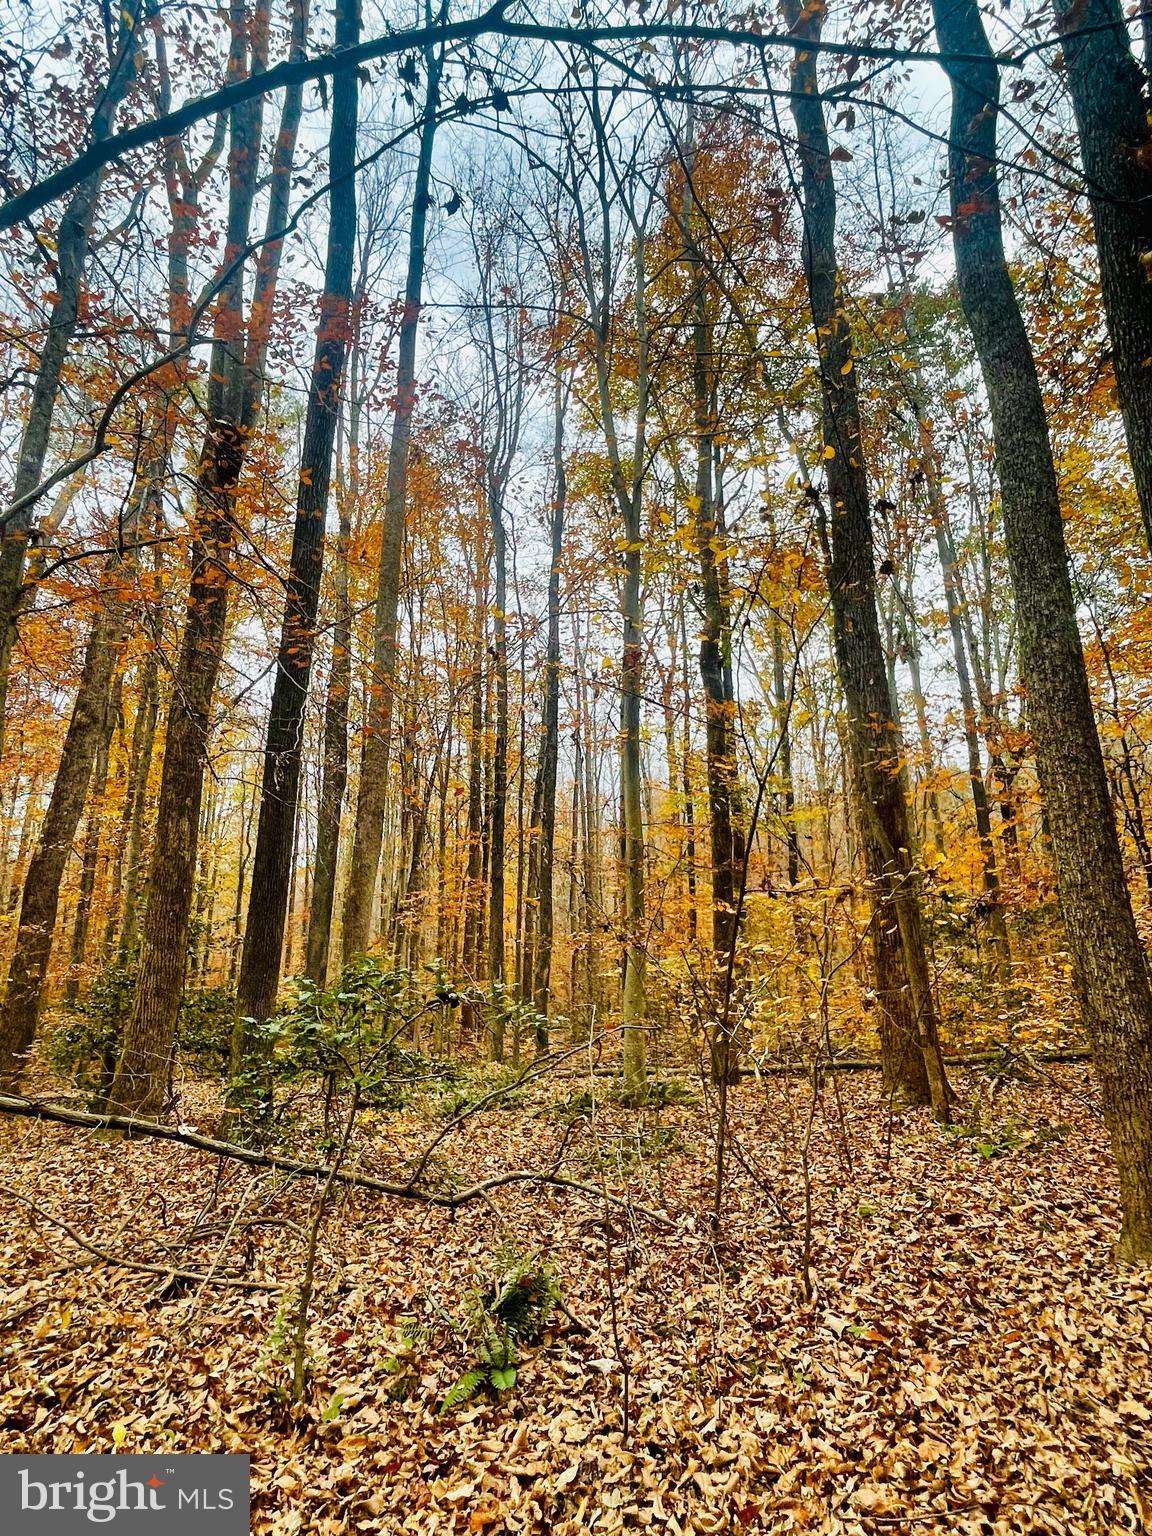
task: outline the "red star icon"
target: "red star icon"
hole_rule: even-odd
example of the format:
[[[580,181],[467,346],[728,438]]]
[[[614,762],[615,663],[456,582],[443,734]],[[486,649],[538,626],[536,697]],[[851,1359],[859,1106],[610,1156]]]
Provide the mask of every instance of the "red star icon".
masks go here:
[[[148,1480],[147,1486],[156,1489],[163,1486],[163,1482],[154,1475]]]

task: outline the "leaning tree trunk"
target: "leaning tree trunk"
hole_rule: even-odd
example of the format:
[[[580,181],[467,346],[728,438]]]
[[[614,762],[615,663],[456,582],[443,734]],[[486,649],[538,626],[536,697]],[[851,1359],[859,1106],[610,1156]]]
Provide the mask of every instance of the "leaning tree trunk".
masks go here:
[[[368,950],[371,938],[372,910],[382,848],[397,658],[398,617],[407,492],[407,467],[416,394],[416,348],[423,289],[433,149],[437,122],[442,55],[430,48],[424,57],[427,75],[423,119],[412,200],[407,273],[398,345],[397,371],[374,624],[374,648],[369,694],[369,715],[362,742],[352,850],[343,917],[342,950],[345,962]]]
[[[829,512],[829,583],[837,666],[846,699],[852,795],[873,905],[871,932],[876,984],[882,1007],[881,1038],[885,1079],[890,1090],[912,1102],[931,1102],[936,1117],[947,1120],[949,1098],[937,1037],[936,1016],[922,926],[917,875],[913,863],[906,792],[879,628],[868,483],[862,444],[852,336],[841,299],[835,246],[836,198],[823,105],[819,95],[815,52],[798,54],[793,67],[792,107],[799,142],[804,190],[804,264],[819,355]],[[787,14],[794,31],[816,40],[821,28],[824,7],[801,10],[796,0],[788,0]]]
[[[19,1081],[26,1054],[34,1039],[50,957],[64,871],[84,808],[92,768],[104,734],[112,678],[122,639],[122,615],[119,604],[112,600],[95,615],[87,643],[84,666],[70,720],[52,793],[25,879],[15,949],[0,1018],[0,1079],[11,1085]]]
[[[1100,280],[1117,389],[1147,544],[1152,548],[1152,270],[1152,134],[1149,129],[1144,72],[1132,54],[1128,32],[1118,0],[1052,0],[1074,107],[1099,260]]]
[[[1084,662],[1047,423],[1034,360],[1005,256],[996,165],[999,75],[976,0],[933,0],[940,50],[954,56],[948,67],[953,91],[949,160],[952,233],[960,298],[975,344],[990,404],[1009,567],[1016,602],[1021,677],[1027,694],[1038,778],[1045,804],[1062,911],[1119,1175],[1123,1222],[1118,1252],[1124,1261],[1152,1259],[1152,991],[1132,909]]]
[[[313,659],[334,444],[350,330],[353,267],[356,236],[355,177],[358,81],[355,69],[334,74],[332,92],[328,252],[304,432],[294,528],[283,620],[265,745],[263,775],[247,923],[238,984],[238,1022],[233,1047],[233,1071],[239,1070],[250,1048],[250,1021],[262,1022],[275,1012],[292,869],[292,853],[303,758],[303,719]],[[359,0],[336,0],[335,47],[353,47],[359,36]]]
[[[79,185],[63,211],[57,233],[55,264],[55,294],[17,461],[11,503],[0,530],[0,740],[2,744],[7,685],[18,617],[24,602],[24,573],[36,491],[42,479],[65,359],[77,324],[85,267],[103,175],[99,170]],[[120,26],[107,84],[100,93],[87,136],[91,144],[111,135],[117,111],[134,77],[137,48],[136,32],[143,0],[125,0],[120,7]]]

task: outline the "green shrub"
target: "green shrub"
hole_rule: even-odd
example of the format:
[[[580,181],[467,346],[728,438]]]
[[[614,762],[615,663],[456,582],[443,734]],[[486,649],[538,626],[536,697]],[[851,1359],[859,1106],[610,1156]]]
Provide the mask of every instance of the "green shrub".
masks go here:
[[[181,1002],[177,1025],[177,1043],[183,1058],[206,1075],[223,1076],[228,1069],[232,1033],[237,1011],[236,996],[226,988],[216,987],[186,993]]]
[[[685,1148],[678,1132],[672,1126],[656,1125],[651,1130],[620,1133],[606,1138],[585,1160],[590,1170],[621,1176],[646,1163],[665,1161]]]
[[[238,1098],[267,1091],[272,1081],[295,1082],[315,1080],[337,1090],[355,1081],[365,1105],[385,1109],[399,1109],[418,1087],[454,1080],[457,1068],[401,1046],[400,1039],[416,1015],[435,1007],[452,1006],[452,998],[439,983],[431,996],[421,992],[408,969],[387,967],[380,959],[367,957],[349,964],[331,987],[323,988],[305,977],[297,980],[291,1004],[255,1030],[258,1048],[250,1081],[234,1084]]]
[[[661,1108],[675,1105],[693,1106],[698,1103],[698,1097],[689,1085],[677,1079],[655,1079],[649,1081],[639,1094],[627,1091],[621,1079],[614,1083],[610,1094],[614,1101],[630,1108],[649,1107]]]
[[[551,1107],[551,1113],[563,1123],[568,1124],[580,1119],[591,1118],[604,1100],[596,1093],[595,1088],[575,1090],[555,1102]]]
[[[138,975],[137,960],[107,968],[54,1031],[49,1042],[50,1058],[55,1069],[73,1076],[81,1089],[93,1090],[110,1082],[126,1025],[134,1004]],[[181,1001],[177,1022],[177,1046],[184,1057],[199,1070],[210,1075],[222,1075],[227,1069],[231,1034],[236,1010],[235,996],[223,987],[187,992]]]
[[[1064,1139],[1071,1128],[1066,1122],[1048,1126],[1031,1127],[1017,1117],[1011,1116],[1004,1121],[992,1126],[985,1126],[977,1119],[947,1128],[950,1134],[969,1143],[982,1159],[991,1160],[1016,1151],[1044,1146]]]
[[[521,1107],[525,1099],[524,1077],[527,1069],[504,1064],[493,1063],[465,1072],[458,1072],[453,1086],[440,1093],[435,1102],[435,1112],[446,1119],[455,1119],[483,1103],[486,1109],[505,1110]]]
[[[77,1002],[51,1035],[48,1044],[49,1059],[56,1070],[73,1077],[81,1090],[94,1090],[110,1082],[118,1054],[123,1031],[133,1005],[137,976],[137,964],[132,962],[110,967],[97,978],[83,999]]]

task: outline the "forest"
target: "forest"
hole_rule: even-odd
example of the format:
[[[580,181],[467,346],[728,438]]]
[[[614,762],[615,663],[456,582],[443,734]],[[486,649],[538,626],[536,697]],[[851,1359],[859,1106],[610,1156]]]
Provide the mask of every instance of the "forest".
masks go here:
[[[1152,1525],[1152,15],[1116,0],[788,0],[730,10],[717,0],[117,0],[0,0],[0,1470],[47,1456],[249,1456],[252,1533],[472,1532],[1138,1533]]]

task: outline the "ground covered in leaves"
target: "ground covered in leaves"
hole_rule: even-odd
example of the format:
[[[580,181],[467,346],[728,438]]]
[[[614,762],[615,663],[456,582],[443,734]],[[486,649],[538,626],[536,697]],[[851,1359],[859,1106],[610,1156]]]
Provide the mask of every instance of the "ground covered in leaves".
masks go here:
[[[703,1101],[635,1112],[556,1081],[465,1121],[435,1152],[443,1187],[513,1169],[546,1170],[562,1149],[566,1173],[625,1202],[528,1184],[506,1185],[454,1214],[348,1189],[324,1222],[307,1342],[310,1382],[299,1404],[289,1403],[290,1324],[315,1186],[176,1146],[13,1120],[0,1123],[0,1167],[5,1209],[0,1312],[0,1443],[5,1451],[100,1450],[248,1451],[253,1457],[254,1533],[745,1531],[1139,1532],[1152,1528],[1152,1275],[1117,1271],[1110,1256],[1117,1218],[1107,1146],[1085,1070],[1057,1065],[1029,1084],[960,1077],[959,1130],[943,1130],[919,1113],[890,1114],[874,1074],[842,1075],[821,1090],[789,1077],[742,1084],[732,1095],[733,1136],[719,1238],[712,1233],[715,1105]],[[537,1347],[521,1350],[514,1386],[443,1409],[472,1348],[457,1322],[464,1296],[509,1252],[552,1267],[564,1298]],[[388,1179],[439,1129],[430,1107],[371,1113],[353,1162]],[[211,1130],[212,1102],[185,1096],[184,1118]]]

